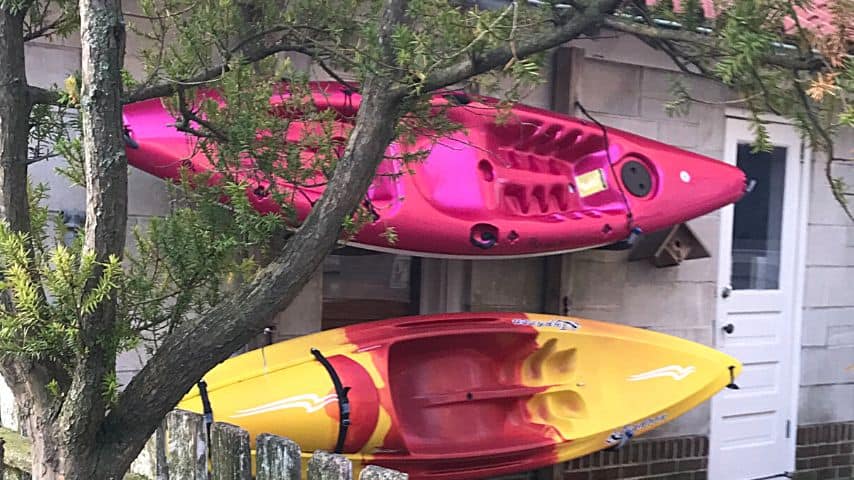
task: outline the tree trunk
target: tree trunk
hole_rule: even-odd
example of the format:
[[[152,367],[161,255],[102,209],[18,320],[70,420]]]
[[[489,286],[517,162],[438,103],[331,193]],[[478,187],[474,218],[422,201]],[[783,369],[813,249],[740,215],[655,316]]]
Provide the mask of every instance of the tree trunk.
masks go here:
[[[31,229],[27,199],[27,157],[30,108],[25,67],[23,24],[25,11],[13,13],[7,10],[0,10],[0,219],[8,223],[12,230],[27,232]],[[0,361],[0,370],[13,390],[20,411],[26,419],[26,428],[33,441],[33,478],[51,478],[40,474],[58,470],[59,466],[54,432],[51,427],[51,418],[45,415],[45,408],[50,402],[43,387],[49,379],[44,370],[38,365],[26,359],[7,356]],[[14,309],[8,296],[4,294],[2,307],[10,310]]]
[[[29,231],[30,226],[26,190],[27,163],[30,104],[28,97],[28,86],[25,72],[23,30],[24,12],[20,12],[14,15],[0,8],[0,219],[5,220],[13,230]]]
[[[125,29],[120,0],[80,0],[82,60],[81,110],[84,165],[87,199],[84,249],[94,252],[101,263],[113,255],[121,259],[125,243],[127,212],[127,163],[122,135],[122,72],[125,38]],[[115,296],[100,304],[94,312],[81,318],[80,333],[83,349],[76,359],[69,389],[65,396],[57,423],[63,427],[59,437],[60,477],[67,480],[121,478],[122,473],[111,468],[116,459],[101,446],[102,427],[107,406],[103,394],[105,381],[115,374],[115,350],[109,346],[115,334]],[[103,272],[98,267],[87,285],[87,291],[96,285]]]

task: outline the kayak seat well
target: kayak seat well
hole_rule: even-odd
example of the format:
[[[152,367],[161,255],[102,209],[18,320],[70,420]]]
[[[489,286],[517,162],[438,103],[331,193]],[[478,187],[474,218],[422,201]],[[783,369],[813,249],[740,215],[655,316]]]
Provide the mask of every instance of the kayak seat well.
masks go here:
[[[502,197],[502,208],[511,215],[547,215],[585,211],[595,211],[600,212],[620,210],[624,207],[619,192],[612,188],[587,197],[581,197],[575,184],[575,177],[600,168],[607,177],[611,174],[606,141],[599,130],[564,124],[519,113],[518,122],[487,125],[484,140],[495,153],[491,162],[495,178],[501,179]],[[621,157],[619,147],[612,143],[610,147],[610,161],[616,161]]]
[[[452,216],[471,220],[482,217],[488,211],[497,218],[554,218],[581,219],[584,215],[625,214],[625,208],[620,191],[613,187],[585,197],[580,196],[574,179],[578,176],[598,169],[610,185],[617,181],[609,178],[612,174],[605,140],[599,130],[531,118],[505,124],[487,124],[466,134],[457,133],[448,141],[433,145],[430,154],[413,178],[413,182],[432,205]],[[610,144],[610,160],[615,162],[622,157],[619,145]],[[461,147],[471,144],[485,145],[483,149],[466,149]],[[460,188],[460,185],[479,185],[480,188]]]
[[[536,348],[536,334],[521,333],[464,333],[405,340],[392,344],[389,354],[389,383],[402,437],[410,452],[428,454],[459,454],[469,452],[495,452],[535,447],[552,443],[554,427],[531,421],[525,405],[545,387],[524,385],[521,380],[522,363]]]

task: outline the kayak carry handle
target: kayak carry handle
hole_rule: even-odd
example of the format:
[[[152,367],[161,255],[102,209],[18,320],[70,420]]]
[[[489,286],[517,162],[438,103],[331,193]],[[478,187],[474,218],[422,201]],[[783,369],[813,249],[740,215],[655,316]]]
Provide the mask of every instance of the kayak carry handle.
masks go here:
[[[334,453],[339,454],[343,453],[343,449],[350,423],[350,403],[348,397],[350,387],[344,387],[339,376],[332,365],[324,355],[317,348],[311,348],[312,355],[322,364],[329,374],[331,378],[338,398],[339,412],[339,430],[335,449]]]

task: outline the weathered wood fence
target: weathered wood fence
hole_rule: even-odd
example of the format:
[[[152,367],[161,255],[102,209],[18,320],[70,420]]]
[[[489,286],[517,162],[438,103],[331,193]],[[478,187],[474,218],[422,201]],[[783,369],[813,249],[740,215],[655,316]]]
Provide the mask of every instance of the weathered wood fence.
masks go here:
[[[190,412],[177,410],[170,413],[165,420],[165,426],[154,435],[132,467],[131,474],[135,479],[142,478],[153,480],[250,480],[252,476],[249,433],[231,424],[215,422],[210,427],[210,446],[203,416]],[[256,440],[256,480],[300,480],[302,476],[301,455],[300,447],[289,439],[269,434],[260,434]],[[308,463],[307,480],[353,480],[353,465],[346,457],[325,452],[315,452]],[[406,480],[409,476],[403,473],[370,465],[361,471],[360,480]],[[207,463],[210,456],[210,469]]]

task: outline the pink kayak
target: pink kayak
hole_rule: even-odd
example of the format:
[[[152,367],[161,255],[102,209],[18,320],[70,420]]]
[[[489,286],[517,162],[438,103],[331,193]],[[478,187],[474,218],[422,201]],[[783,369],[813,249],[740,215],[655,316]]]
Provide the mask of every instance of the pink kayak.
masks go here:
[[[506,121],[498,122],[494,100],[436,95],[434,104],[465,129],[435,141],[420,139],[413,145],[391,144],[366,197],[375,220],[362,228],[349,244],[369,249],[427,256],[465,258],[494,258],[534,256],[585,249],[620,242],[639,232],[652,232],[705,214],[740,199],[746,189],[745,174],[740,170],[717,160],[608,127],[606,136],[598,124],[519,104]],[[209,172],[213,169],[207,157],[195,148],[196,138],[174,129],[175,120],[157,98],[125,106],[129,164],[161,178],[180,180],[182,168],[194,172]],[[347,135],[361,97],[334,83],[314,83],[314,101],[318,108],[331,108],[339,114],[342,139]],[[256,176],[249,158],[237,175],[251,185],[246,194],[260,213],[279,213],[281,208],[266,191],[269,182]],[[297,217],[303,220],[323,191],[323,187],[292,187],[279,180],[279,190],[290,188]],[[427,159],[403,169],[394,157],[413,148],[431,148]],[[294,121],[287,137],[299,138],[311,125]],[[392,226],[398,239],[391,245],[385,233]],[[272,108],[282,101],[279,95],[271,99]]]

